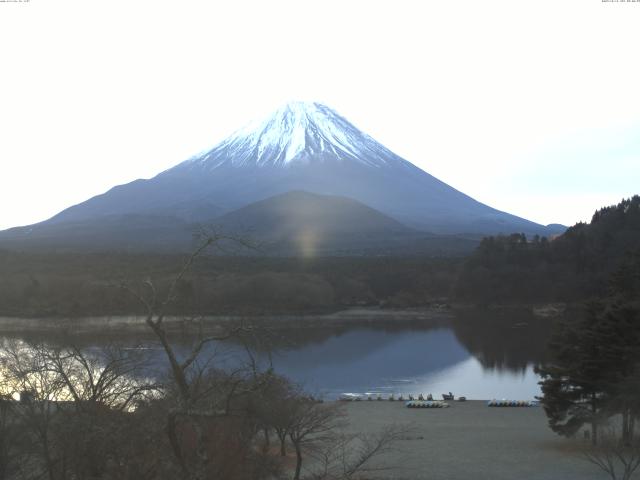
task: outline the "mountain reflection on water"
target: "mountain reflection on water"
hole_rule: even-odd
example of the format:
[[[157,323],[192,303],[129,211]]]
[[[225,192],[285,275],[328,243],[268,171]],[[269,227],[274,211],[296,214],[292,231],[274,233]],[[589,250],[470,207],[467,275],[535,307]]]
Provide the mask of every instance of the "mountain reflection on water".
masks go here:
[[[289,346],[284,339],[273,351],[271,359],[276,370],[301,383],[311,392],[334,398],[341,393],[422,394],[432,393],[435,397],[450,391],[471,399],[506,398],[519,398],[530,399],[539,394],[538,378],[533,371],[533,366],[543,360],[546,342],[550,329],[549,322],[529,323],[519,318],[515,327],[505,319],[497,319],[486,326],[470,318],[458,318],[449,324],[433,328],[418,327],[352,328],[340,331],[324,329],[295,331],[288,335]]]
[[[438,326],[398,325],[357,326],[336,328],[304,328],[272,332],[249,345],[258,363],[265,367],[272,363],[275,370],[302,385],[308,392],[328,398],[335,398],[342,393],[420,394],[432,393],[436,398],[448,391],[472,399],[507,398],[530,399],[539,394],[538,379],[532,367],[544,359],[546,341],[551,329],[551,323],[519,312],[516,317],[508,313],[471,311],[457,314],[454,320]],[[111,339],[82,337],[74,340],[76,346],[81,340],[83,348],[95,348],[106,343],[116,343],[133,349],[143,344],[158,367],[164,364],[164,354],[152,337]],[[247,359],[245,346],[235,342],[219,342],[210,345],[204,355],[216,353],[218,366],[232,368]],[[180,354],[186,355],[194,339],[178,336],[174,344]],[[22,336],[27,341],[39,339]]]

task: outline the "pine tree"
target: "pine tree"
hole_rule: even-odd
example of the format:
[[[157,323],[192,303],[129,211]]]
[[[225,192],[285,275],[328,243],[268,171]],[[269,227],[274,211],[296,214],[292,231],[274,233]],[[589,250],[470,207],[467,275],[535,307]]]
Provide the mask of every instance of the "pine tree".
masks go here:
[[[622,267],[612,278],[610,293],[607,298],[590,304],[584,317],[576,321],[563,321],[549,346],[554,358],[550,364],[539,367],[537,371],[542,379],[540,383],[543,394],[541,401],[549,420],[550,427],[561,435],[572,436],[585,424],[591,424],[593,443],[597,442],[597,425],[616,414],[622,417],[622,440],[626,443],[631,443],[636,418],[640,415],[640,309],[638,304],[640,290],[635,283],[624,280],[637,278],[640,268],[640,262],[630,262]]]
[[[572,436],[586,424],[591,425],[591,437],[593,442],[597,442],[597,427],[602,419],[606,398],[606,383],[610,365],[601,355],[601,346],[593,332],[598,320],[600,305],[592,303],[586,316],[578,321],[565,321],[553,337],[550,346],[554,358],[553,363],[536,368],[537,372],[541,377],[540,385],[543,394],[540,399],[548,418],[550,429],[563,436]]]

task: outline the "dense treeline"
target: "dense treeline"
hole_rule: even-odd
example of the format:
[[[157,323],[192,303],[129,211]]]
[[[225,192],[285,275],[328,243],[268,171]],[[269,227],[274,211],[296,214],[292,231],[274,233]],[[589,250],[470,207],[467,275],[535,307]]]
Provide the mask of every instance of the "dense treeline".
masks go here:
[[[423,305],[448,297],[462,260],[424,257],[323,257],[310,259],[234,256],[203,256],[180,284],[180,301],[173,306],[174,312],[208,314],[245,314],[316,313],[338,310],[347,306],[374,305],[404,307]],[[177,255],[81,254],[47,254],[0,252],[0,316],[71,316],[128,314],[141,312],[139,303],[120,287],[133,279],[152,278],[161,290],[167,286],[185,257]]]
[[[466,262],[456,285],[457,298],[481,302],[581,301],[587,298],[606,294],[610,276],[617,269],[629,263],[632,257],[640,251],[640,196],[635,196],[616,205],[598,210],[588,225],[580,222],[555,239],[535,237],[528,239],[521,234],[485,238],[474,253]]]

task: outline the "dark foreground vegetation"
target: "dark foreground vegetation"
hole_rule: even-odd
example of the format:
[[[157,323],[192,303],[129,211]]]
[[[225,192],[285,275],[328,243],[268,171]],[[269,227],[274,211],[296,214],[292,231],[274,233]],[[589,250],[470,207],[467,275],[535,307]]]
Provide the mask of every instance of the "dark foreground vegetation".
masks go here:
[[[93,479],[276,479],[280,478],[349,479],[364,471],[375,469],[374,459],[386,452],[404,430],[394,426],[364,435],[348,431],[341,405],[320,403],[269,370],[257,371],[248,363],[232,373],[215,369],[212,358],[181,359],[177,369],[155,379],[146,376],[149,372],[142,353],[111,348],[89,352],[70,347],[55,349],[41,345],[5,344],[0,352],[2,374],[0,388],[5,392],[0,401],[0,479]],[[13,399],[16,394],[21,394],[20,402]]]
[[[260,369],[254,360],[248,339],[267,335],[247,326],[239,326],[213,336],[197,338],[187,352],[178,353],[163,322],[171,306],[179,299],[181,282],[202,250],[189,259],[162,293],[149,281],[122,288],[142,306],[147,325],[161,347],[168,367],[164,373],[153,371],[143,349],[110,348],[85,350],[72,346],[58,348],[47,345],[5,341],[0,349],[0,480],[151,479],[220,480],[303,478],[335,480],[359,478],[360,474],[377,470],[376,458],[384,453],[407,430],[393,425],[376,433],[364,435],[348,431],[340,405],[314,400],[271,369]],[[219,358],[213,353],[205,353],[207,343],[232,339],[246,344],[246,361],[231,370],[218,368]]]

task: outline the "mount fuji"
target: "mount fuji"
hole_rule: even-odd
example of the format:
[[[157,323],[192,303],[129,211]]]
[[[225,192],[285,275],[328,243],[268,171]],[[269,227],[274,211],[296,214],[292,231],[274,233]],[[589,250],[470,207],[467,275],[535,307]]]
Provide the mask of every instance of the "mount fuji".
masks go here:
[[[318,103],[294,102],[283,106],[267,118],[237,131],[212,149],[189,159],[149,179],[141,179],[119,186],[61,212],[45,222],[0,233],[0,246],[6,240],[28,242],[64,244],[66,239],[74,239],[74,244],[97,231],[122,231],[121,240],[127,242],[124,232],[139,231],[138,225],[144,225],[140,248],[159,240],[153,229],[165,232],[167,246],[196,223],[225,224],[227,218],[233,218],[233,226],[242,223],[242,212],[251,211],[245,226],[251,228],[259,216],[258,210],[246,207],[292,192],[307,192],[313,196],[304,198],[307,205],[312,197],[330,209],[337,203],[325,199],[335,197],[351,201],[363,207],[349,209],[355,215],[376,215],[375,225],[388,225],[397,237],[399,231],[445,235],[464,234],[476,235],[520,232],[545,235],[557,233],[557,228],[544,226],[487,206],[442,182],[391,151],[361,131],[329,107]],[[122,248],[122,241],[115,241],[112,248]],[[282,220],[282,215],[267,217]],[[272,204],[282,205],[281,199]],[[384,228],[376,233],[383,236]],[[296,219],[302,218],[298,209]]]

